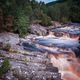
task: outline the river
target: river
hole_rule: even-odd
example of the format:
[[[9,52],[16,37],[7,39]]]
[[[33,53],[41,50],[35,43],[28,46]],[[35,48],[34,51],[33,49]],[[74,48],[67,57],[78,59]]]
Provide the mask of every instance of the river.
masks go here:
[[[76,24],[69,24],[64,27],[54,28],[49,30],[49,34],[46,36],[38,36],[33,39],[31,37],[30,42],[24,41],[26,42],[23,42],[24,49],[27,50],[31,51],[31,52],[35,51],[33,52],[39,52],[46,53],[46,51],[49,55],[51,62],[54,65],[52,66],[58,67],[59,70],[62,75],[62,78],[65,80],[80,80],[80,71],[78,71],[80,68],[80,61],[79,63],[80,57],[80,25]]]

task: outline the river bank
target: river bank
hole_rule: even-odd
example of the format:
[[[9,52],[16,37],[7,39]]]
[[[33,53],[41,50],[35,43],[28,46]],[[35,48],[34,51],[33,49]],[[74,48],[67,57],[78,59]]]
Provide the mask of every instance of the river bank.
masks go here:
[[[51,31],[49,30],[48,35],[43,35],[42,37],[42,33],[40,36],[35,34],[30,34],[26,36],[24,37],[26,38],[20,38],[18,34],[10,33],[4,32],[6,33],[0,33],[0,65],[1,65],[5,58],[8,58],[9,60],[11,65],[11,69],[0,79],[3,80],[34,80],[65,80],[79,80],[80,78],[80,70],[79,72],[80,64],[80,58],[78,58],[80,50],[79,52],[80,45],[79,40],[80,35],[76,33],[77,31],[78,33],[80,28],[73,28],[63,29],[63,28],[59,27],[58,29],[56,28]],[[4,48],[4,47],[6,44],[10,45],[10,48],[7,52]],[[64,30],[65,29],[66,32],[67,30],[66,35],[64,31]],[[58,30],[56,34],[55,31],[57,30]],[[76,52],[77,50],[77,55],[76,55],[75,51]],[[75,34],[73,32],[76,30]],[[71,37],[69,36],[70,34],[71,36]],[[68,27],[70,27],[69,25]]]

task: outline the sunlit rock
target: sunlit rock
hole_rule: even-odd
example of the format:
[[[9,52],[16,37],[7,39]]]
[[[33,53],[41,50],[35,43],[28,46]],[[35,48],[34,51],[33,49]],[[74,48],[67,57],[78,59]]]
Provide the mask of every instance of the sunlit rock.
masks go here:
[[[14,44],[18,44],[19,42],[19,38],[18,34],[11,33],[3,32],[5,33],[0,33],[0,42],[5,43]]]
[[[32,24],[30,28],[30,32],[37,35],[43,35],[43,36],[47,34],[47,32],[46,28],[38,24]]]

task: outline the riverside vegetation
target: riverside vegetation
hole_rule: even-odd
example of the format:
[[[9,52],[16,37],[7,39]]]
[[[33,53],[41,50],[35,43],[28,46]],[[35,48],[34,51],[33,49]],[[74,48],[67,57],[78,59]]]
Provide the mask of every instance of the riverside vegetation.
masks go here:
[[[21,34],[19,35],[21,36],[26,34],[29,33],[29,28],[30,24],[32,24],[34,22],[39,23],[44,26],[48,26],[51,25],[51,21],[54,20],[52,21],[57,21],[65,23],[70,22],[80,22],[80,0],[57,0],[53,2],[46,4],[45,3],[41,1],[42,2],[38,2],[35,0],[20,0],[22,1],[18,0],[0,0],[0,20],[1,20],[0,24],[1,28],[2,26],[1,31],[11,31],[17,33]],[[11,24],[8,23],[11,21]]]

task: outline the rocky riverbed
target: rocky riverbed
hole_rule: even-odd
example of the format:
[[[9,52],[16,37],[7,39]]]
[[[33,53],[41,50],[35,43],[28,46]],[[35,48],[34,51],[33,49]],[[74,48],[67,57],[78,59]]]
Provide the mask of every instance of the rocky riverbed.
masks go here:
[[[45,28],[41,28],[41,25],[39,31],[41,30],[40,34],[38,33],[41,36],[39,36],[32,34],[25,36],[25,38],[20,38],[17,34],[9,33],[0,33],[0,67],[5,59],[5,58],[9,59],[11,67],[9,71],[5,74],[2,76],[0,80],[80,80],[80,58],[78,58],[80,55],[80,42],[79,44],[80,34],[79,34],[76,33],[78,29],[78,33],[80,28],[78,25],[73,26],[73,24],[69,25],[66,25],[64,29],[59,26],[59,28],[53,28],[53,30],[48,32],[47,31],[46,33],[47,29],[45,30]],[[8,44],[8,48],[10,44],[10,49],[8,50],[3,47]],[[74,38],[69,36],[69,35],[77,35]],[[54,32],[58,30],[57,34]],[[76,28],[70,28],[68,27],[72,27],[71,26]],[[75,34],[73,32],[76,30]],[[46,31],[43,33],[43,30]],[[66,31],[67,31],[67,33],[63,32]],[[63,33],[59,33],[59,31],[61,32]],[[62,36],[60,35],[58,34],[62,34]],[[35,24],[34,27],[36,28]],[[35,31],[31,33],[33,33],[36,31],[34,30]],[[50,33],[47,35],[45,34]],[[52,27],[51,28],[52,30]],[[57,35],[59,36],[56,36]]]
[[[33,42],[31,42],[31,39],[27,38],[28,39],[19,38],[19,36],[15,34],[11,33],[1,33],[0,42],[0,66],[2,65],[2,64],[6,57],[9,60],[11,67],[9,71],[1,77],[0,75],[1,80],[47,80],[51,79],[51,80],[53,79],[58,80],[62,80],[61,78],[61,74],[59,72],[58,68],[52,65],[52,64],[49,57],[47,52],[43,52],[37,51],[37,48],[36,48],[32,45],[30,45],[34,47],[32,47],[33,49],[35,48],[35,50],[34,51],[30,50],[30,48],[28,45],[29,43],[29,45]],[[7,49],[4,48],[5,44],[6,46],[7,44],[11,46],[10,47],[9,51],[6,51]],[[27,46],[26,47],[28,46],[29,49],[28,50],[25,50],[24,48],[25,46],[23,45],[26,40],[26,44]],[[7,48],[9,46],[5,47]],[[27,41],[28,43],[28,44],[27,44]]]

